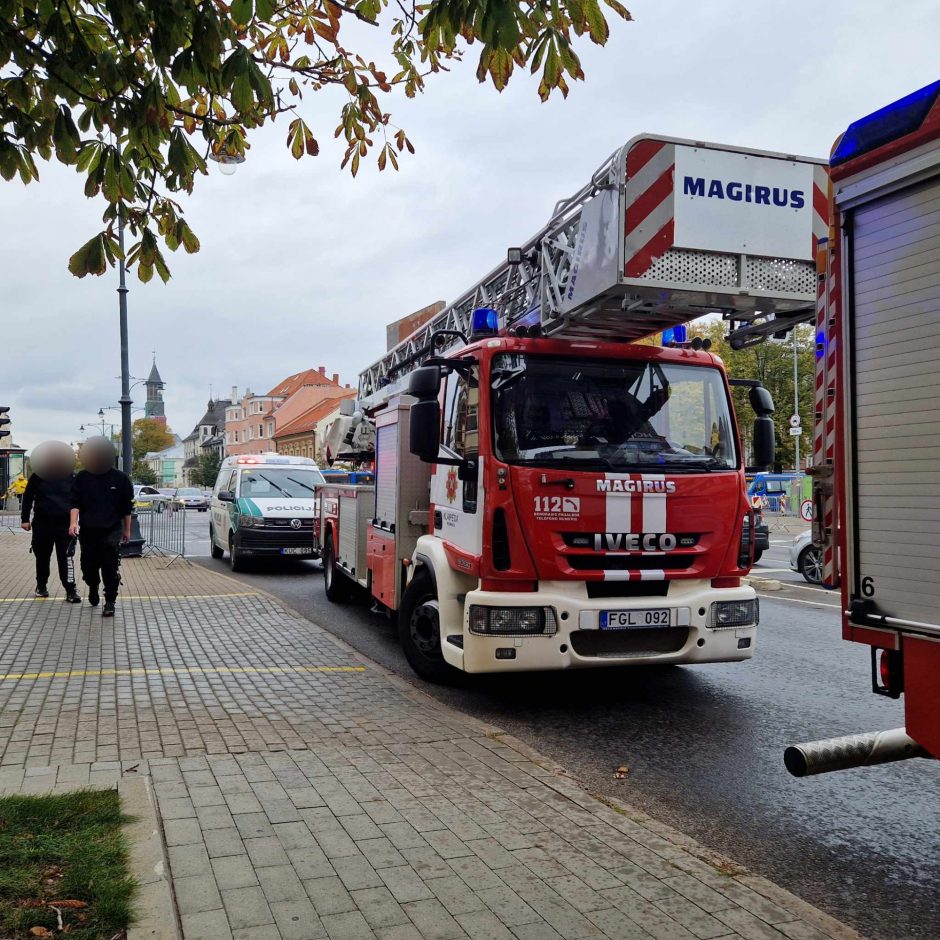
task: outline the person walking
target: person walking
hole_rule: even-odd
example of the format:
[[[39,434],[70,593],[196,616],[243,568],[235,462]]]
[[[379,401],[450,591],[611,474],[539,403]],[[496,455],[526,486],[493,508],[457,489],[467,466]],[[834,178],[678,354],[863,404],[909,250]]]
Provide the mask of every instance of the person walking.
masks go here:
[[[88,586],[88,602],[95,607],[100,602],[99,585],[103,583],[105,603],[102,612],[102,617],[113,617],[120,583],[120,546],[130,540],[133,500],[133,486],[129,477],[114,467],[116,453],[112,442],[103,436],[87,439],[80,449],[80,458],[84,468],[74,477],[71,502],[70,535],[78,537],[81,549],[81,567],[83,579]]]
[[[71,448],[63,442],[47,441],[33,449],[30,460],[32,471],[23,491],[21,511],[21,528],[32,533],[31,548],[35,558],[36,574],[35,597],[47,598],[51,556],[55,549],[59,578],[66,592],[65,601],[72,603],[81,603],[74,581],[74,570],[70,564],[70,551],[74,555],[74,547],[69,533],[72,483],[75,464],[75,455]]]

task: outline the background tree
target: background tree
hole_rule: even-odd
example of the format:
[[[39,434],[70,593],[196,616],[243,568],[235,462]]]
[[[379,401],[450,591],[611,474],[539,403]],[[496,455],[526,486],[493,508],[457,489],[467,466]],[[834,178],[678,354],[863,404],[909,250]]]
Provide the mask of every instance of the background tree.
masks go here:
[[[133,464],[132,475],[133,483],[151,486],[156,486],[158,481],[156,474],[150,466],[142,460],[135,459]]]
[[[304,96],[334,90],[342,101],[334,134],[346,146],[342,162],[354,175],[371,150],[380,168],[397,167],[400,154],[414,150],[404,131],[393,124],[378,97],[399,88],[410,98],[423,90],[427,76],[445,70],[471,44],[481,47],[476,76],[502,90],[518,66],[539,76],[538,94],[544,102],[555,89],[567,95],[569,81],[584,78],[572,41],[583,36],[602,46],[608,39],[608,24],[599,0],[434,0],[423,6],[411,0],[232,0],[19,0],[0,0],[0,173],[6,179],[38,180],[37,158],[74,165],[85,180],[85,195],[105,197],[104,228],[73,255],[68,266],[75,275],[100,274],[121,255],[117,221],[126,222],[133,239],[126,256],[142,281],[170,275],[158,240],[173,250],[198,251],[199,244],[172,195],[192,191],[197,174],[206,174],[208,157],[238,162],[249,148],[248,133],[288,113],[286,143],[294,158],[319,154],[318,136],[330,130],[319,106],[316,135],[297,108]],[[374,47],[378,35],[385,42],[385,63],[378,64],[354,50]],[[618,0],[602,0],[618,18],[632,18]]]
[[[175,439],[170,428],[160,422],[150,418],[142,418],[134,421],[132,427],[132,446],[136,477],[136,465],[147,453],[164,450],[172,445]],[[120,442],[120,435],[116,435],[116,440]]]
[[[795,455],[795,439],[789,435],[789,418],[793,411],[793,343],[792,334],[783,340],[769,340],[745,350],[732,350],[727,340],[727,324],[717,320],[692,325],[689,334],[711,338],[711,351],[721,357],[731,378],[759,379],[771,393],[776,407],[774,418],[777,444],[776,459],[784,468],[793,468]],[[800,439],[801,464],[811,455],[815,380],[815,328],[811,323],[797,327],[797,355],[800,413],[803,434]],[[744,449],[749,452],[754,416],[747,399],[747,388],[734,388],[733,395]]]
[[[209,488],[214,487],[221,465],[221,457],[217,454],[213,453],[200,455],[198,464],[192,475],[194,485],[201,486]]]

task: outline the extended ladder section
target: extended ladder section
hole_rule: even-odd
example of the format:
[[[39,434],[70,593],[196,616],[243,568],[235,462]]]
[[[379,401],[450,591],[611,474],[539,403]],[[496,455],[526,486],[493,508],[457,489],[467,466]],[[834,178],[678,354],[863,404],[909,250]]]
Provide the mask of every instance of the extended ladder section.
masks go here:
[[[772,332],[814,315],[816,298],[815,243],[828,232],[826,161],[643,134],[616,151],[578,192],[557,204],[548,224],[463,295],[360,375],[360,402],[399,380],[431,353],[431,335],[443,329],[469,335],[473,310],[487,306],[498,311],[501,327],[548,336],[630,341],[710,313],[720,313],[734,325]]]

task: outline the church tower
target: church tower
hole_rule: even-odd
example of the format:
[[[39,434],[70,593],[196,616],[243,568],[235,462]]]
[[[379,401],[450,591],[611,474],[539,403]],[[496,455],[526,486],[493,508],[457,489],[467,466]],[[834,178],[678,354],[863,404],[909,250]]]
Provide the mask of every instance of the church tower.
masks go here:
[[[147,396],[145,406],[145,417],[165,424],[166,420],[162,395],[162,391],[165,387],[156,365],[154,356],[152,368],[145,384]]]

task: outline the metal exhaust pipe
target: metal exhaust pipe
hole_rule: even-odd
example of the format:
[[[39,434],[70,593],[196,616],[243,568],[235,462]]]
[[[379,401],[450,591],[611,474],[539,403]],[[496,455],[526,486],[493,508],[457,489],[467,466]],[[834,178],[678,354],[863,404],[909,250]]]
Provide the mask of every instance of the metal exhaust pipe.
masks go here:
[[[784,759],[785,767],[794,777],[802,777],[840,770],[904,760],[916,757],[930,757],[929,753],[908,735],[903,727],[885,731],[842,736],[826,740],[802,743],[785,748]]]

